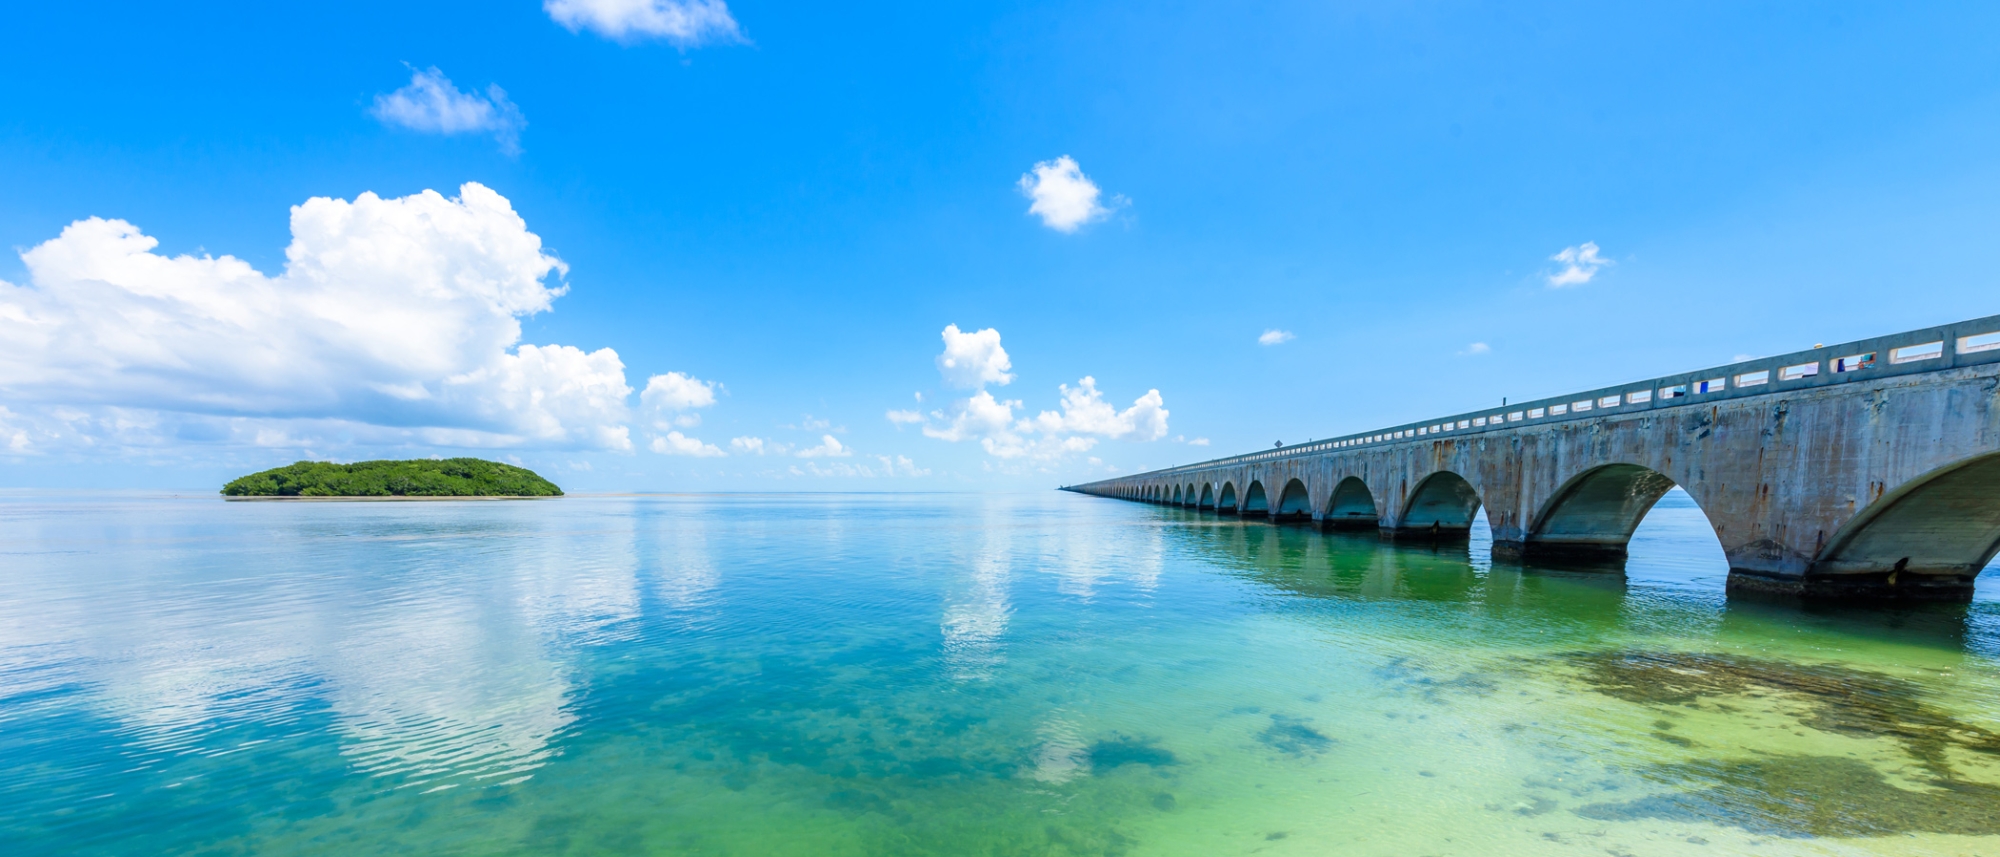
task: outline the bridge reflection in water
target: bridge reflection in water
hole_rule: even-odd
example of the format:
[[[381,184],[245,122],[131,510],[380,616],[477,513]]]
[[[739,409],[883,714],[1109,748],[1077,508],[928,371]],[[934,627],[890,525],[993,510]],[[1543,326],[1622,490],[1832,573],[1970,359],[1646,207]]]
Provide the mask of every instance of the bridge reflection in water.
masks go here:
[[[2000,550],[2000,315],[1418,423],[1076,486],[1064,490],[1343,531],[1373,531],[1395,540],[1465,543],[1482,515],[1490,526],[1492,557],[1583,568],[1617,568],[1646,512],[1677,486],[1702,511],[1726,558],[1728,589],[1825,599],[1967,601],[1975,578]]]

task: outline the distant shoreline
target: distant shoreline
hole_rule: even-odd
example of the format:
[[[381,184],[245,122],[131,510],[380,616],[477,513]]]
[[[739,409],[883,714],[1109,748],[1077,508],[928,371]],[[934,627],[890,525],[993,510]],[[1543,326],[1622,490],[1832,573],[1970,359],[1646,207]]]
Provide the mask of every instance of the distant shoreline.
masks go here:
[[[560,499],[560,495],[550,496],[516,495],[410,496],[401,495],[379,496],[313,496],[283,495],[251,495],[247,496],[222,496],[224,500],[230,502],[298,501],[309,502],[392,502],[415,501],[499,501]]]

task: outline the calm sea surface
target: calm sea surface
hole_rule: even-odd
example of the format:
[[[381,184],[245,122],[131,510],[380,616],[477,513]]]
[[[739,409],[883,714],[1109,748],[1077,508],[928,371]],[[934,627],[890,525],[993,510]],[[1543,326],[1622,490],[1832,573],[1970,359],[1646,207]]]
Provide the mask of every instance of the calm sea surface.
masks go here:
[[[1490,564],[1485,543],[1434,550],[1046,491],[1015,496],[867,495],[579,497],[522,503],[283,504],[117,495],[0,495],[0,854],[1327,855],[2000,854],[2000,571],[1989,569],[1973,606],[1896,611],[1806,610],[1724,599],[1725,561],[1696,509],[1677,491],[1644,524],[1624,577]]]

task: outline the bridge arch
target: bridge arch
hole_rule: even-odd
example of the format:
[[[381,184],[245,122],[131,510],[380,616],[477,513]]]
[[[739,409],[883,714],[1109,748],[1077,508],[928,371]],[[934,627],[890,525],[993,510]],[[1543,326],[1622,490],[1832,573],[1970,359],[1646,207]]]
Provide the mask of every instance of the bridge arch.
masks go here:
[[[1198,509],[1214,509],[1216,506],[1216,498],[1212,483],[1203,483],[1200,490],[1197,506]]]
[[[1253,479],[1245,491],[1241,505],[1240,514],[1261,517],[1269,514],[1269,502],[1266,490],[1260,480]]]
[[[1192,507],[1197,506],[1198,491],[1197,486],[1193,483],[1189,483],[1185,486],[1184,505]]]
[[[1648,512],[1676,483],[1665,475],[1643,465],[1616,463],[1596,466],[1574,476],[1558,488],[1531,523],[1522,548],[1523,558],[1591,562],[1615,562],[1625,560],[1631,537]]]
[[[1326,527],[1339,530],[1374,529],[1378,527],[1380,515],[1372,494],[1363,480],[1354,476],[1348,476],[1339,482],[1330,497],[1323,518]]]
[[[1217,499],[1216,510],[1219,514],[1238,514],[1238,500],[1235,486],[1230,482],[1225,482]]]
[[[1879,593],[1884,585],[1891,593],[1937,597],[1961,597],[1971,591],[1974,579],[2000,549],[2000,451],[1970,458],[1930,471],[1888,491],[1833,533],[1808,571],[1807,589],[1830,591],[1862,584]]]
[[[1412,492],[1394,534],[1400,537],[1457,540],[1468,538],[1481,503],[1478,493],[1464,477],[1451,471],[1438,471],[1425,477]]]
[[[1280,492],[1279,500],[1270,514],[1274,521],[1295,521],[1310,520],[1312,515],[1312,506],[1307,487],[1301,479],[1293,478],[1285,483]]]

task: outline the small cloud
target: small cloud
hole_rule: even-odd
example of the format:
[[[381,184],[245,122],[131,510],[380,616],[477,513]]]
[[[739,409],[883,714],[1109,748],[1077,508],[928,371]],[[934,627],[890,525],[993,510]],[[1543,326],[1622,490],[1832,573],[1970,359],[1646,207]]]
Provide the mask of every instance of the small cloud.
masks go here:
[[[991,383],[1006,385],[1013,380],[1010,358],[1001,344],[1001,336],[996,329],[988,328],[969,333],[963,332],[954,324],[949,324],[941,333],[946,349],[934,359],[938,369],[946,382],[958,387],[972,389]]]
[[[1291,341],[1296,337],[1292,332],[1278,329],[1267,329],[1258,338],[1259,345],[1271,346]]]
[[[784,455],[790,452],[791,445],[752,436],[731,438],[730,449],[740,454],[769,455]]]
[[[786,424],[779,427],[789,430],[806,431],[812,431],[816,432],[830,430],[843,433],[847,430],[843,427],[835,428],[829,419],[812,417],[809,413],[802,415],[802,419],[797,424]]]
[[[1561,270],[1547,277],[1548,285],[1553,288],[1561,288],[1585,284],[1591,281],[1602,268],[1614,264],[1611,260],[1600,257],[1600,248],[1593,242],[1586,242],[1580,245],[1566,248],[1549,258],[1564,265]]]
[[[460,91],[436,66],[425,69],[414,69],[409,85],[388,94],[377,96],[370,113],[383,123],[425,133],[451,135],[471,133],[491,133],[506,154],[519,153],[519,134],[527,124],[523,115],[497,84],[490,85],[484,95]]]
[[[703,381],[679,372],[670,372],[665,374],[651,376],[640,397],[642,408],[654,429],[661,430],[672,428],[687,429],[699,426],[702,421],[701,415],[692,410],[714,405],[716,401],[715,392],[720,385],[714,382]],[[654,445],[657,450],[659,443],[656,439]]]
[[[912,410],[891,410],[886,413],[886,418],[899,428],[904,425],[921,423],[925,420],[923,414]]]
[[[932,471],[926,468],[918,468],[912,459],[902,455],[892,456],[879,455],[874,457],[882,464],[883,476],[899,476],[914,477],[929,476]]]
[[[1198,437],[1187,442],[1189,446],[1200,446],[1205,447],[1210,445],[1210,439],[1203,437]]]
[[[607,38],[627,44],[646,38],[659,38],[684,49],[710,42],[744,42],[739,26],[722,0],[544,0],[544,9],[555,22],[575,33],[587,29]]]
[[[718,446],[701,442],[697,439],[684,436],[680,431],[670,431],[665,436],[653,438],[650,447],[653,452],[665,455],[700,457],[720,457],[726,455]]]
[[[662,375],[651,376],[641,395],[641,402],[645,407],[660,411],[677,411],[707,407],[716,403],[715,391],[718,386],[715,382],[702,381],[680,372],[669,372]]]
[[[1483,355],[1491,352],[1491,348],[1487,343],[1481,342],[1473,342],[1457,353],[1459,356],[1470,356]]]
[[[832,457],[849,457],[854,453],[842,445],[835,437],[830,435],[823,435],[821,444],[817,446],[801,449],[796,453],[796,457],[805,458]]]
[[[1040,217],[1045,226],[1066,233],[1072,233],[1084,224],[1107,217],[1112,210],[1099,203],[1101,192],[1098,186],[1082,173],[1077,162],[1067,154],[1054,160],[1037,163],[1029,174],[1025,174],[1017,181],[1021,192],[1032,200],[1028,213]],[[1113,204],[1123,204],[1123,197],[1116,197]]]
[[[810,475],[820,477],[875,478],[879,475],[871,468],[866,465],[859,465],[842,462],[833,462],[823,468],[816,462],[808,462],[800,475]],[[796,473],[798,468],[793,468]]]

